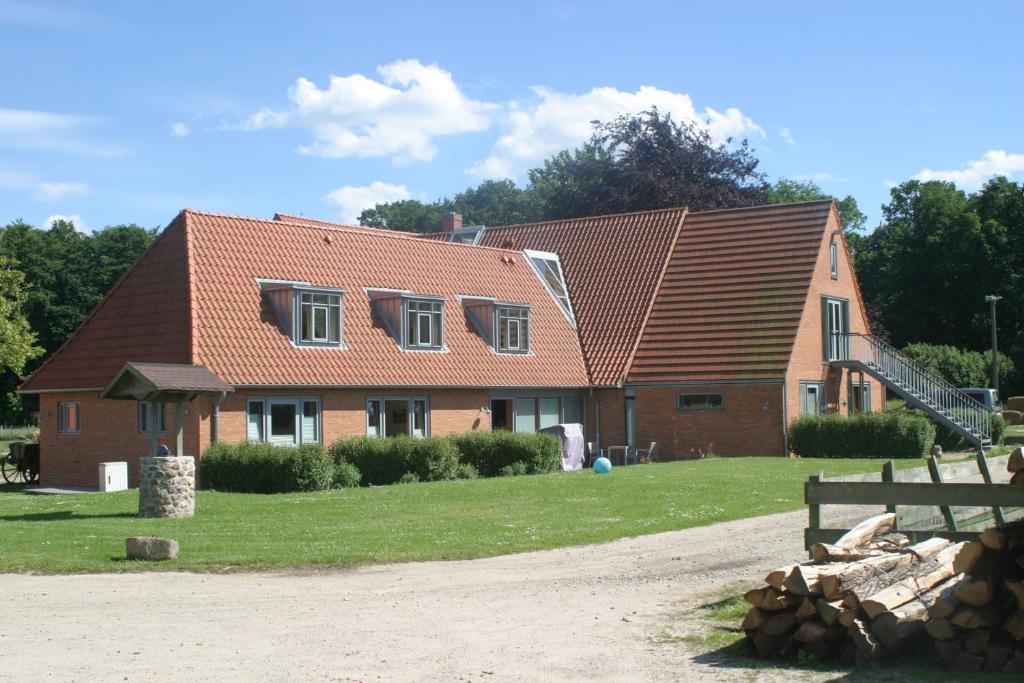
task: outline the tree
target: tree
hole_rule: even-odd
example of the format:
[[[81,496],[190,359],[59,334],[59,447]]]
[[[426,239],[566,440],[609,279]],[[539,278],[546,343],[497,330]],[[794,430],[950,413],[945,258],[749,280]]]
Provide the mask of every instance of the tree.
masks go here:
[[[451,203],[453,210],[462,214],[466,225],[503,225],[532,222],[540,219],[539,207],[533,192],[519,188],[511,179],[497,181],[491,180],[483,182],[475,188],[468,188],[455,196]]]
[[[768,189],[768,197],[771,204],[780,204],[834,198],[837,202],[844,229],[849,232],[856,232],[864,229],[867,219],[866,215],[860,210],[855,198],[851,194],[841,199],[827,194],[815,183],[811,181],[797,181],[781,178]]]
[[[422,233],[436,232],[440,229],[442,216],[452,209],[446,199],[429,204],[413,199],[378,204],[372,209],[365,209],[358,218],[359,225]]]
[[[16,262],[0,254],[0,367],[19,376],[29,361],[42,354],[43,349],[36,345],[36,336],[33,332],[23,310],[26,299],[24,274],[16,269]]]
[[[746,140],[734,145],[731,140],[716,145],[707,130],[692,123],[680,123],[654,109],[636,115],[619,117],[609,123],[594,122],[594,131],[588,143],[573,152],[562,152],[546,161],[543,167],[530,171],[530,189],[536,194],[544,219],[560,218],[686,206],[694,211],[749,206],[767,203],[767,186],[764,175],[757,170],[758,161]]]

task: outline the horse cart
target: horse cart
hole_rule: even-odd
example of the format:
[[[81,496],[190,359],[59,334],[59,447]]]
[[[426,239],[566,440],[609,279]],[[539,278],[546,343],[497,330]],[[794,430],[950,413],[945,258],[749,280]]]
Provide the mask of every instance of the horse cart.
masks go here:
[[[9,483],[26,483],[30,484],[37,483],[39,479],[39,443],[12,442],[8,453],[2,456],[0,463],[0,473],[5,481]]]

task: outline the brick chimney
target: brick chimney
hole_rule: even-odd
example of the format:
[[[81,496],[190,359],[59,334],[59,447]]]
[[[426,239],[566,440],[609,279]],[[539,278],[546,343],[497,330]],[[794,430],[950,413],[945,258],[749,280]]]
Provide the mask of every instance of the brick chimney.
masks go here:
[[[444,215],[442,219],[442,232],[446,233],[450,233],[462,227],[463,221],[463,216],[459,213],[451,212]]]

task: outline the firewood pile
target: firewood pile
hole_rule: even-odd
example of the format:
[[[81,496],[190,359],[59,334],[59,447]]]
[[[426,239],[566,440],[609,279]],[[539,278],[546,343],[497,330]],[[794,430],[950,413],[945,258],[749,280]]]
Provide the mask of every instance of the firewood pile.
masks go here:
[[[992,671],[1024,674],[1024,520],[980,533],[977,539],[956,543],[937,537],[912,545],[906,536],[892,530],[896,514],[888,513],[865,520],[833,544],[814,544],[809,562],[780,568],[767,574],[764,587],[748,591],[744,597],[752,606],[742,623],[749,645],[764,658],[804,651],[818,659],[863,664],[926,647],[935,652],[932,659],[955,671]],[[1009,466],[1019,465],[1017,472],[1024,472],[1024,460]]]

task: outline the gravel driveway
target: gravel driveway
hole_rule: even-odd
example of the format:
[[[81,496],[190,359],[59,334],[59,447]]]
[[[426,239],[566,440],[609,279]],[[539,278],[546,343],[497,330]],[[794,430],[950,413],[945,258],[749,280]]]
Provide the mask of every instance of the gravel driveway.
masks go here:
[[[209,574],[162,573],[44,576],[0,575],[4,596],[0,603],[0,680],[255,680],[609,680],[737,680],[737,669],[720,669],[692,661],[687,644],[658,638],[669,625],[678,630],[680,615],[724,588],[759,579],[770,569],[805,557],[801,539],[807,513],[801,511],[587,546],[475,560],[370,566],[348,571]]]

